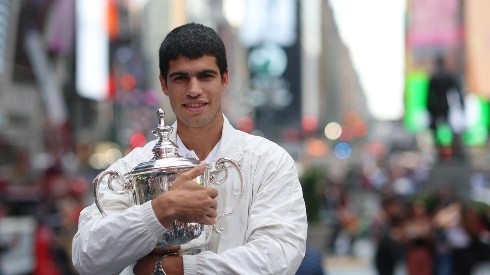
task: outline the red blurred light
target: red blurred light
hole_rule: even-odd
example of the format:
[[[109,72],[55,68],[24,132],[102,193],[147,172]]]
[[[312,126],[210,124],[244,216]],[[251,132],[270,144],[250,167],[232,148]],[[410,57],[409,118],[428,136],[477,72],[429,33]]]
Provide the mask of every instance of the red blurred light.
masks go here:
[[[343,125],[345,126],[342,126],[342,132],[339,138],[339,140],[344,141],[350,141],[353,137],[353,132],[351,128],[352,127],[347,126]]]
[[[354,124],[360,120],[360,117],[356,110],[347,110],[344,114],[344,119],[346,124],[350,126],[354,125]]]
[[[132,148],[141,147],[143,147],[146,143],[146,138],[144,134],[138,132],[131,135],[130,140],[130,144]]]
[[[283,131],[283,140],[284,138],[285,142],[292,143],[296,143],[300,141],[300,134],[298,130],[294,128],[288,128]]]
[[[301,124],[304,130],[309,131],[315,131],[318,125],[318,121],[316,117],[312,115],[306,115],[302,118],[301,123]]]
[[[353,135],[356,137],[363,137],[367,135],[368,131],[368,129],[367,124],[361,121],[357,121],[353,126]]]
[[[253,130],[254,126],[254,122],[251,117],[245,116],[243,116],[239,118],[237,122],[237,128],[242,131],[245,132],[249,133]]]
[[[137,81],[136,80],[135,76],[131,74],[125,74],[120,78],[119,83],[122,89],[129,91],[133,90],[136,86]]]

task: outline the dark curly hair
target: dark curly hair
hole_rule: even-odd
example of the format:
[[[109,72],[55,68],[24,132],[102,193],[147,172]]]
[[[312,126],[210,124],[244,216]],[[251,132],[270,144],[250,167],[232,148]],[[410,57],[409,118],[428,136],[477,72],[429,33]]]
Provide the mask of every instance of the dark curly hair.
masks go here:
[[[214,30],[201,24],[193,23],[188,23],[174,29],[165,37],[160,46],[159,53],[159,67],[160,73],[165,80],[168,73],[169,63],[172,60],[178,59],[180,57],[186,57],[192,59],[196,59],[207,55],[215,57],[221,76],[226,72],[228,67],[227,62],[225,46],[222,40]]]

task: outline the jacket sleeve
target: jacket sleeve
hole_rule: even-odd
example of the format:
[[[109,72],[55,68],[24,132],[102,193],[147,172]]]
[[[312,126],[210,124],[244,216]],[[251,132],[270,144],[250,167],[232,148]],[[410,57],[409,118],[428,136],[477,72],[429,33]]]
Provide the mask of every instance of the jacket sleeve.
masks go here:
[[[99,202],[106,214],[104,218],[94,203],[86,208],[80,214],[78,230],[73,239],[72,252],[72,258],[74,266],[80,274],[116,274],[150,252],[155,246],[159,238],[166,230],[158,221],[153,212],[150,202],[135,206],[128,194],[119,194],[109,189],[107,183],[108,176],[101,180],[98,192]],[[138,159],[141,161],[139,149],[112,165],[109,169],[119,171],[121,175],[130,170]],[[115,190],[122,190],[122,179],[116,179],[111,181]]]
[[[268,152],[267,162],[261,162],[257,160],[256,165],[246,172],[254,175],[253,182],[255,193],[250,203],[249,216],[246,234],[246,243],[242,246],[232,248],[218,254],[210,251],[206,251],[196,255],[184,255],[184,268],[185,274],[295,274],[304,256],[306,247],[307,223],[305,206],[301,187],[293,160],[282,148],[276,148]]]

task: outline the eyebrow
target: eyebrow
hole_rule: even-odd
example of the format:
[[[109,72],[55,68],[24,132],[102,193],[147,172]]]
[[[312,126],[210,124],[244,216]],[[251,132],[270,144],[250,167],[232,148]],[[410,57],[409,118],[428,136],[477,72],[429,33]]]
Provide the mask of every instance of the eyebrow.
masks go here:
[[[204,69],[206,70],[199,71],[198,70],[197,75],[208,74],[218,75],[219,74],[216,70],[208,69]],[[178,71],[169,74],[169,79],[170,77],[179,76],[183,76],[181,75],[189,76],[189,73],[185,72]]]

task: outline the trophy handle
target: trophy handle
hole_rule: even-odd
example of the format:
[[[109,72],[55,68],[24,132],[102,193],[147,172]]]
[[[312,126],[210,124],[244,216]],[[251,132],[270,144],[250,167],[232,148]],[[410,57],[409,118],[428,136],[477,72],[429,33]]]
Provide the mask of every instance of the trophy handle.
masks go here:
[[[240,187],[239,196],[236,202],[231,211],[223,213],[216,218],[218,219],[233,214],[238,207],[241,200],[243,196],[244,190],[243,181],[244,183],[242,171],[239,163],[234,160],[227,158],[221,158],[216,161],[215,168],[218,171],[224,171],[225,175],[223,178],[218,180],[214,175],[210,174],[209,177],[209,184],[214,184],[219,185],[223,183],[228,177],[228,171],[225,163],[229,163],[237,170],[240,177]],[[213,225],[213,230],[219,233],[223,231],[223,228],[217,228],[216,225]]]
[[[125,182],[123,189],[124,190],[118,191],[114,190],[113,186],[112,185],[112,180],[119,178],[123,178],[123,176],[118,171],[114,170],[106,170],[98,175],[93,181],[94,189],[94,193],[95,203],[102,216],[105,217],[107,216],[103,209],[102,208],[98,199],[98,190],[100,183],[100,182],[106,175],[110,176],[108,180],[108,186],[110,190],[118,194],[124,194],[128,192],[131,188],[131,186]]]

